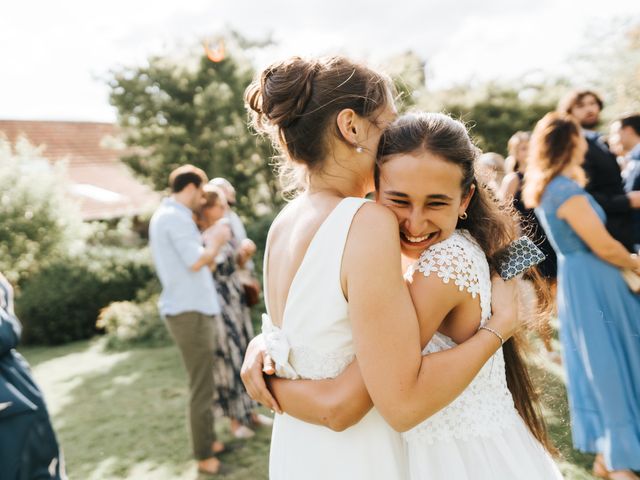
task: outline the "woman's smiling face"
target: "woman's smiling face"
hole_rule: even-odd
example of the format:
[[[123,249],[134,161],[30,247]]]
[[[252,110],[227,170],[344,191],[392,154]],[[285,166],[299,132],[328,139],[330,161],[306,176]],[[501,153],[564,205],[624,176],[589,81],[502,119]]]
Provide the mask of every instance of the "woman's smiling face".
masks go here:
[[[474,186],[464,198],[461,184],[463,174],[460,167],[426,151],[408,153],[389,156],[380,168],[379,187],[376,193],[377,202],[390,208],[395,214],[399,223],[402,252],[408,257],[417,258],[428,247],[449,237],[455,229],[460,215],[464,213],[473,194]]]

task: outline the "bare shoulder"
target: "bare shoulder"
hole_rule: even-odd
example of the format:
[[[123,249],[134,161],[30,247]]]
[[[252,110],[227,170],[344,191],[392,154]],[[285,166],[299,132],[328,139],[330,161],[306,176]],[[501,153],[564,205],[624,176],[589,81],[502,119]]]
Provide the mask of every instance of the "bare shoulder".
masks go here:
[[[565,200],[557,209],[557,216],[562,219],[568,219],[571,217],[578,217],[586,212],[589,212],[592,208],[586,196],[579,193],[576,193]]]
[[[400,243],[398,222],[394,214],[385,207],[368,201],[358,211],[353,219],[345,247],[343,262],[343,272],[355,271],[360,272],[374,268],[384,269],[388,268],[398,275],[398,279],[402,281],[400,266]]]
[[[351,229],[352,233],[366,232],[370,235],[373,231],[380,232],[386,231],[390,234],[396,235],[398,231],[398,222],[394,214],[388,208],[373,202],[366,202],[358,211],[354,217]]]

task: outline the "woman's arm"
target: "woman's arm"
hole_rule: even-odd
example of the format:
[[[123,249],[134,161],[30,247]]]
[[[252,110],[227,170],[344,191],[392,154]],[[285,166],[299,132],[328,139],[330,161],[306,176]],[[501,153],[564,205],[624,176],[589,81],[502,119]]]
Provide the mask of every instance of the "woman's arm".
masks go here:
[[[501,345],[499,339],[490,332],[482,329],[466,342],[449,350],[422,357],[417,317],[407,288],[402,279],[397,219],[384,207],[368,203],[357,212],[350,231],[343,259],[343,271],[346,275],[350,317],[352,324],[356,353],[367,389],[376,407],[391,426],[400,432],[411,428],[448,404],[460,394]],[[500,332],[505,339],[511,336],[516,326],[517,291],[514,284],[501,287],[494,283],[500,305],[494,305],[494,315],[488,325]]]
[[[246,264],[256,252],[256,244],[251,240],[245,237],[240,244],[240,245],[236,251],[236,259],[239,267],[243,268]]]
[[[321,380],[290,380],[273,377],[268,377],[267,381],[272,392],[278,400],[280,406],[284,412],[306,422],[324,426],[336,431],[341,431],[359,422],[373,405],[361,375],[357,360],[354,360],[339,376],[333,379]]]
[[[640,271],[640,260],[630,254],[624,246],[610,235],[600,218],[590,204],[586,196],[582,195],[575,195],[564,202],[557,210],[557,216],[566,221],[575,232],[599,258],[618,267],[629,268]]]
[[[407,430],[445,406],[458,396],[500,346],[500,341],[491,333],[483,329],[461,345],[449,350],[422,357],[418,321],[408,290],[402,279],[397,220],[385,207],[368,204],[361,208],[352,226],[343,258],[343,272],[347,272],[345,289],[348,293],[350,317],[352,321],[357,356],[367,390],[385,419],[397,430]],[[260,335],[249,344],[241,375],[250,397],[274,409],[279,409],[278,401],[289,402],[290,408],[313,401],[310,390],[297,380],[280,382],[275,388],[278,402],[266,387],[263,375],[265,348]],[[514,281],[506,282],[497,279],[493,282],[492,308],[494,315],[487,325],[501,333],[505,340],[512,335],[517,325],[517,291]],[[328,402],[305,411],[289,412],[294,416],[318,424],[328,424],[326,411],[335,411],[335,403]],[[351,398],[346,390],[333,399],[345,405]],[[346,421],[355,423],[360,417],[355,415]],[[326,383],[318,386],[331,389],[332,385]],[[320,392],[322,398],[331,392]],[[319,382],[303,381],[309,385]],[[288,399],[289,393],[297,396]]]
[[[194,264],[190,267],[192,271],[199,271],[203,266],[208,266],[212,271],[216,269],[215,259],[222,248],[231,238],[231,230],[227,223],[218,222],[203,232],[202,239],[205,245],[204,249],[201,255]]]

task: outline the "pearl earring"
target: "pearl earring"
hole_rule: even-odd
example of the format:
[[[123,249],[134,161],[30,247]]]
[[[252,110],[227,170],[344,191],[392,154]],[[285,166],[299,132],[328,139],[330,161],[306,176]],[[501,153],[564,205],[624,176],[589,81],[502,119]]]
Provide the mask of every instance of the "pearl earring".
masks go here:
[[[356,152],[358,153],[362,153],[363,152],[363,148],[361,146],[357,146],[356,148]]]

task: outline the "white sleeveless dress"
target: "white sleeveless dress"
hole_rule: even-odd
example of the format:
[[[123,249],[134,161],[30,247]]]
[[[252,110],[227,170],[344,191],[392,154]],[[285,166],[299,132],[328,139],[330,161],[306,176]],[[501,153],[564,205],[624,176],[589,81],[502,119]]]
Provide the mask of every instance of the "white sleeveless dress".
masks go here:
[[[536,480],[561,479],[562,475],[549,455],[531,433],[517,411],[506,382],[505,363],[502,350],[498,350],[459,397],[446,407],[412,429],[402,434],[407,452],[411,480]],[[465,290],[474,297],[480,295],[481,313],[480,326],[491,317],[491,290],[490,271],[485,255],[473,237],[465,230],[457,230],[448,238],[424,251],[418,261],[407,269],[405,277],[409,279],[417,272],[429,276],[434,273],[445,283],[453,282],[461,291]],[[423,351],[423,355],[448,349],[457,345],[449,337],[437,332]]]
[[[344,247],[353,217],[366,200],[357,198],[346,198],[337,205],[317,231],[292,282],[285,307],[281,329],[273,325],[268,315],[263,315],[263,331],[268,350],[275,361],[277,376],[293,379],[320,379],[336,377],[355,358],[351,326],[348,316],[348,306],[342,291],[340,275]],[[391,429],[374,407],[359,423],[341,432],[334,432],[328,428],[303,422],[286,414],[276,415],[272,433],[269,470],[271,480],[406,480],[406,459],[400,434]],[[268,244],[265,255],[264,281],[266,298],[268,250]]]

